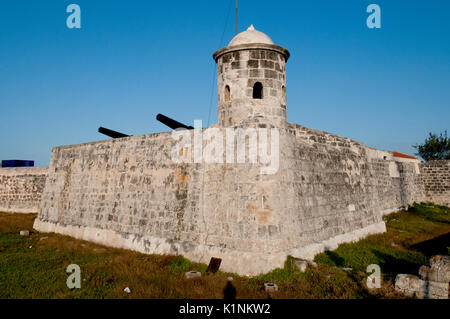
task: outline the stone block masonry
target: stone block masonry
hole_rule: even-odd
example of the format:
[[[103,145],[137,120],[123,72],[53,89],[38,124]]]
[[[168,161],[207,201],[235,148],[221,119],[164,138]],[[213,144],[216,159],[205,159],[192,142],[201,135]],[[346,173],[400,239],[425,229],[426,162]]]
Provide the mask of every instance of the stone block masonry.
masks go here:
[[[386,231],[381,213],[398,209],[423,198],[420,185],[413,185],[412,181],[418,181],[417,161],[410,163],[397,163],[389,152],[375,151],[356,141],[293,124],[280,128],[280,167],[275,174],[260,174],[260,164],[240,163],[177,163],[171,160],[172,151],[193,153],[192,147],[179,148],[171,133],[159,133],[69,146],[55,147],[52,152],[48,176],[42,198],[41,209],[34,226],[39,231],[61,233],[111,246],[136,250],[146,253],[181,254],[194,261],[208,263],[211,257],[222,258],[221,269],[245,275],[256,275],[283,266],[287,256],[309,259],[321,251],[336,248],[339,243],[357,240],[371,234]],[[209,141],[203,141],[205,149]]]
[[[282,168],[281,185],[283,197],[283,213],[284,219],[283,230],[286,240],[283,244],[289,251],[290,256],[306,259],[313,259],[314,255],[323,251],[337,248],[338,244],[358,240],[368,235],[386,231],[382,215],[389,212],[397,211],[416,201],[423,201],[423,191],[420,181],[420,172],[417,168],[419,161],[415,160],[407,163],[399,162],[388,152],[371,149],[359,142],[346,138],[294,124],[288,124],[282,148]]]
[[[423,173],[423,182],[428,202],[429,201],[439,205],[450,206],[450,160],[439,160],[435,161],[431,161],[421,164],[421,170]]]
[[[407,296],[411,297],[415,297],[421,299],[448,299],[448,294],[449,284],[440,282],[428,281],[420,279],[419,277],[407,274],[400,274],[396,276],[395,285],[395,289],[399,292]]]
[[[281,267],[287,254],[279,248],[280,235],[276,230],[282,221],[281,211],[276,209],[281,195],[276,183],[278,175],[260,176],[260,166],[248,164],[177,164],[170,159],[176,144],[171,133],[159,133],[70,146],[55,147],[52,151],[49,173],[42,198],[41,209],[34,226],[39,231],[61,233],[111,246],[132,249],[146,253],[181,254],[192,260],[208,263],[211,257],[223,258],[222,269],[243,274],[253,274],[269,271],[275,265]],[[260,208],[261,196],[266,195],[265,204],[267,208]],[[192,152],[192,149],[181,149],[177,152]]]
[[[450,257],[448,256],[437,255],[430,259],[430,267],[425,266],[421,266],[419,270],[419,274],[421,278],[407,274],[398,274],[395,281],[395,289],[401,293],[412,297],[416,297],[421,299],[425,298],[438,299],[449,299],[450,265]]]
[[[238,124],[247,118],[261,116],[265,115],[265,118],[270,118],[275,123],[284,123],[286,120],[286,96],[284,88],[286,84],[285,71],[286,58],[280,53],[269,50],[259,49],[261,50],[245,50],[226,53],[217,60],[218,84],[218,117],[219,123],[223,126]],[[262,99],[253,99],[253,88],[257,82],[261,83],[262,89]],[[230,90],[230,98],[225,98],[224,91],[227,86]]]
[[[27,213],[37,213],[39,210],[41,198],[44,187],[47,174],[47,167],[19,167],[15,168],[0,168],[0,212]]]

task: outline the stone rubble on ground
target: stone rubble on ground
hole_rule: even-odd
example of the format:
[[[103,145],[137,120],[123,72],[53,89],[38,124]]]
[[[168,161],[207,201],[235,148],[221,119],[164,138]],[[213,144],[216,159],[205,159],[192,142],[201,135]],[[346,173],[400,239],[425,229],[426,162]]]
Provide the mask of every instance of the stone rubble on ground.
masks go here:
[[[186,279],[199,278],[201,277],[201,272],[195,271],[190,271],[185,273],[185,277]]]
[[[450,282],[450,256],[444,256],[438,255],[430,258],[430,263],[431,267],[423,266],[419,268],[419,274],[423,280],[438,282]]]
[[[430,267],[424,266],[420,266],[419,273],[420,277],[408,274],[398,274],[395,280],[395,289],[399,292],[407,296],[422,299],[448,299],[449,295],[450,269],[450,257],[448,256],[437,255],[430,259]]]
[[[264,288],[267,293],[271,293],[277,291],[278,291],[278,286],[274,283],[264,283]]]
[[[318,264],[312,261],[302,259],[294,258],[292,263],[294,267],[297,267],[301,272],[305,272],[308,266],[316,268]]]

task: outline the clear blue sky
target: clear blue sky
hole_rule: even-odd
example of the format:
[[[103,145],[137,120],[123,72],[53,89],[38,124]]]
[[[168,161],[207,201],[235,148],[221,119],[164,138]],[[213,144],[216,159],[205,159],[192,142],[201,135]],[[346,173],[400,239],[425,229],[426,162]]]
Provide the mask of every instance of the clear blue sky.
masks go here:
[[[217,120],[215,81],[213,86],[214,62],[211,56],[214,51],[226,45],[234,35],[234,0],[232,2],[227,26],[224,32],[230,1],[157,1],[43,0],[39,1],[3,1],[0,7],[0,159],[34,159],[37,165],[48,165],[52,146],[73,144],[105,139],[97,130],[100,125],[133,135],[167,131],[166,127],[155,120],[156,114],[160,112],[192,126],[194,119],[202,119],[206,127],[211,107],[210,125]],[[284,1],[240,0],[239,31],[243,31],[251,24],[271,37],[275,43],[286,47],[292,53],[287,65],[287,107],[288,121],[355,139],[372,147],[409,153],[415,152],[411,145],[424,140],[429,131],[440,132],[450,128],[450,0],[346,0]],[[71,3],[79,4],[82,11],[82,28],[78,30],[66,28],[66,7]],[[371,2],[381,6],[382,28],[377,30],[366,28],[366,8]]]

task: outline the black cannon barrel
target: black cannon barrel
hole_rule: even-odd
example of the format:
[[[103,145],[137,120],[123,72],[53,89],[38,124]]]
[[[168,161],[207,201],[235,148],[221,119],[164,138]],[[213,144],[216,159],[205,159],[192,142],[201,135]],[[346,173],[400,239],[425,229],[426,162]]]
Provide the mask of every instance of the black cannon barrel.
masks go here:
[[[112,138],[118,138],[127,137],[130,136],[116,131],[114,131],[103,127],[99,127],[98,132],[108,136]]]
[[[194,127],[185,125],[186,124],[181,123],[166,116],[162,114],[158,114],[156,117],[157,120],[174,130],[179,128],[190,129],[194,129]]]

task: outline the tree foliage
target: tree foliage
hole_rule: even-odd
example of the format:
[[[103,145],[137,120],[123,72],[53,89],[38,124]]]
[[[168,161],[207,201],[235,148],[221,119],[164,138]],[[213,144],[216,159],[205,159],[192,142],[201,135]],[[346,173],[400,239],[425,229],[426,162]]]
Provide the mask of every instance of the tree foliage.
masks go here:
[[[426,138],[423,144],[417,144],[413,146],[419,151],[415,154],[423,158],[425,161],[436,160],[450,160],[450,140],[447,136],[447,131],[438,135],[430,132],[428,138]]]

